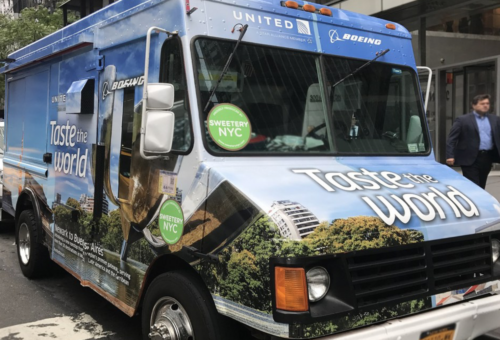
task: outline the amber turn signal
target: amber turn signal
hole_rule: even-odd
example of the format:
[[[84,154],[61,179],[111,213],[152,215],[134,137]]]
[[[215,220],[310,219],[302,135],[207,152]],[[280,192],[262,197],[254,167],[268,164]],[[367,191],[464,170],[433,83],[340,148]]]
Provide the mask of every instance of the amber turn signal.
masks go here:
[[[308,297],[305,270],[302,268],[275,267],[275,284],[276,308],[282,310],[298,312],[304,312],[308,310]]]
[[[302,6],[302,9],[305,11],[311,12],[315,12],[316,10],[315,6],[308,4],[306,4]]]
[[[285,2],[285,6],[289,8],[298,9],[299,6],[297,2],[293,1],[289,1],[291,0]]]
[[[396,25],[391,23],[387,23],[389,24],[386,24],[386,28],[394,30],[396,29]]]

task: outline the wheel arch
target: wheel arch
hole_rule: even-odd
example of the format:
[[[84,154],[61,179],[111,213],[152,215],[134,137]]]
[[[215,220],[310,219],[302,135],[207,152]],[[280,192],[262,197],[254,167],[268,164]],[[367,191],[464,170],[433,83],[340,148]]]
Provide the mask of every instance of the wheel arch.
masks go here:
[[[147,290],[155,278],[164,273],[172,271],[186,271],[191,273],[198,277],[200,281],[207,290],[210,293],[204,282],[198,272],[188,263],[184,260],[177,256],[172,254],[166,254],[158,257],[153,261],[149,267],[143,280],[143,287],[142,287],[138,303],[135,311],[140,311],[142,307]]]
[[[21,213],[25,210],[31,209],[34,213],[37,226],[38,230],[43,234],[43,229],[41,226],[41,221],[39,203],[33,190],[29,188],[25,188],[20,194],[16,204],[15,215],[16,227],[17,229],[17,222]]]

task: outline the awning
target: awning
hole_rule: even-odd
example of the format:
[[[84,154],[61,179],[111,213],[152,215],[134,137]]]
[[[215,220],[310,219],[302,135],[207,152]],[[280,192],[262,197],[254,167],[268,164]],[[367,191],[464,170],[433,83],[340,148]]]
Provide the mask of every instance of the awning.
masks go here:
[[[95,83],[94,79],[84,79],[82,80],[74,81],[68,90],[66,96],[66,114],[93,114],[94,110],[94,89]]]

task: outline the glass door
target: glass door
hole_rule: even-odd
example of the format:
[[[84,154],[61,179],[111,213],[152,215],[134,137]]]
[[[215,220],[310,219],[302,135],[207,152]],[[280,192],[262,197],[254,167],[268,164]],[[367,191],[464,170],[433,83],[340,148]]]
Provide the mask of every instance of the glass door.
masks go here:
[[[467,113],[471,111],[471,103],[474,96],[481,94],[490,94],[492,98],[492,105],[491,109],[493,113],[495,100],[495,89],[496,91],[495,82],[496,77],[495,66],[492,62],[491,64],[489,64],[466,67],[464,68],[465,72],[465,96],[466,102],[463,104],[466,105],[466,109],[464,113]]]
[[[445,163],[446,155],[446,141],[454,121],[457,117],[471,112],[471,102],[475,95],[487,93],[491,95],[492,99],[492,113],[495,100],[495,89],[496,69],[494,63],[489,63],[470,66],[457,67],[441,70],[439,87],[440,91],[439,102],[437,109],[439,113],[439,120],[438,133],[435,134],[437,141],[438,150],[436,150],[437,160],[442,163]],[[435,140],[433,140],[435,148],[436,147]],[[432,129],[431,123],[429,126]]]

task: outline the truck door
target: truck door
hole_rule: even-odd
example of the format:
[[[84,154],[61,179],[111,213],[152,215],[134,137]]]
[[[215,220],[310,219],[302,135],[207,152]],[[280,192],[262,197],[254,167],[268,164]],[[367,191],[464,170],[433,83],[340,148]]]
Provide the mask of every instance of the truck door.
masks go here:
[[[123,309],[133,308],[138,297],[145,272],[157,253],[166,250],[166,245],[159,234],[149,230],[155,226],[158,231],[155,215],[162,202],[168,198],[164,191],[159,189],[160,178],[172,178],[176,179],[183,155],[187,154],[191,146],[191,128],[187,100],[187,92],[179,37],[164,42],[160,59],[156,57],[155,64],[161,59],[160,76],[156,68],[150,72],[150,77],[156,81],[172,83],[176,86],[174,111],[176,116],[174,151],[167,159],[146,160],[142,158],[139,151],[140,139],[142,94],[144,78],[144,42],[137,42],[137,45],[124,45],[104,52],[106,66],[99,76],[99,88],[98,93],[99,111],[98,146],[104,153],[102,162],[95,162],[95,183],[99,183],[101,177],[106,198],[102,203],[102,216],[97,224],[97,229],[92,242],[89,256],[103,264],[105,268],[92,267],[92,274],[88,276],[89,281],[99,286],[116,299]],[[182,192],[178,187],[175,192],[169,191],[171,198],[182,203]],[[103,164],[103,169],[97,169],[98,164]],[[196,172],[195,168],[191,176],[191,182]]]
[[[47,180],[47,172],[48,166],[44,159],[44,155],[47,151],[47,132],[48,107],[49,101],[48,96],[49,72],[46,66],[44,69],[18,76],[10,76],[7,85],[8,100],[7,105],[6,136],[7,140],[4,158],[5,167],[4,178],[5,200],[7,204],[6,209],[13,215],[21,189],[28,187],[46,204],[46,199],[42,188]],[[43,226],[48,230],[48,222]]]
[[[94,182],[91,169],[96,157],[95,147],[98,116],[97,103],[95,99],[96,83],[96,73],[74,65],[88,65],[90,59],[94,59],[94,54],[90,52],[77,55],[52,65],[50,90],[52,99],[50,118],[48,124],[49,152],[52,156],[52,163],[49,169],[49,177],[54,188],[52,208],[54,217],[53,246],[52,256],[54,260],[60,263],[70,272],[81,280],[83,285],[87,283],[89,257],[92,235],[95,231],[94,216],[94,202],[102,198],[102,189],[99,191]]]
[[[86,278],[90,284],[101,289],[114,300],[114,304],[126,312],[131,311],[135,303],[134,297],[138,296],[145,270],[144,266],[123,261],[120,256],[127,220],[123,218],[121,211],[124,204],[124,188],[128,188],[130,177],[131,151],[132,135],[133,131],[138,132],[133,125],[136,88],[140,86],[143,79],[141,73],[134,73],[134,68],[122,68],[121,48],[117,50],[108,50],[104,55],[106,66],[99,74],[97,92],[99,118],[98,122],[96,143],[93,147],[92,175],[95,192],[100,192],[99,196],[95,195],[93,204],[94,210],[91,222],[93,229],[92,237],[87,254],[88,258],[88,270]],[[121,46],[122,50],[129,50],[130,46]],[[122,121],[125,127],[122,132]],[[140,52],[141,60],[144,52]]]

